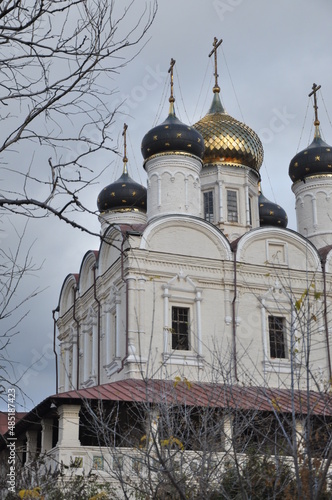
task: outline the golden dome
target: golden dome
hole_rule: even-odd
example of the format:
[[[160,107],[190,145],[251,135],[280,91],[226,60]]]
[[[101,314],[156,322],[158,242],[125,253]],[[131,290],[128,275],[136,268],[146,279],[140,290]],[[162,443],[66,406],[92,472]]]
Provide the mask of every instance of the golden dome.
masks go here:
[[[250,127],[230,116],[224,109],[221,103],[218,91],[214,93],[213,102],[206,116],[205,116],[193,126],[203,135],[205,146],[204,163],[222,162],[243,165],[252,168],[258,172],[263,162],[263,149],[262,144],[258,136]]]

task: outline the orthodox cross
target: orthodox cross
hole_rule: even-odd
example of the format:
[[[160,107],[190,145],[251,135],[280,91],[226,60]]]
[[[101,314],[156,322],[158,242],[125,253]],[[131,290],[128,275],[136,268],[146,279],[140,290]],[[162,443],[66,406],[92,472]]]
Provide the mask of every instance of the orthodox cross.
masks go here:
[[[127,173],[127,166],[126,166],[128,161],[127,156],[127,152],[126,137],[126,133],[128,126],[127,124],[124,124],[122,136],[124,137],[124,155],[123,159],[124,165],[124,173]]]
[[[209,57],[211,57],[213,53],[214,55],[214,62],[215,70],[214,74],[215,78],[215,85],[213,91],[215,92],[219,92],[220,90],[220,88],[218,84],[218,75],[219,77],[217,70],[217,49],[221,44],[223,40],[221,39],[218,41],[217,37],[214,37],[213,47],[214,47],[210,53],[209,52]]]
[[[314,83],[312,87],[312,92],[310,92],[308,96],[311,97],[313,94],[314,98],[314,104],[315,116],[315,120],[314,125],[319,125],[320,123],[318,119],[318,111],[317,98],[316,94],[317,92],[321,87],[321,85],[318,85],[318,86]]]
[[[172,58],[171,57],[170,66],[168,72],[169,74],[170,72],[170,82],[171,92],[169,100],[170,104],[171,103],[175,101],[175,99],[173,95],[173,68],[175,64],[176,61]]]

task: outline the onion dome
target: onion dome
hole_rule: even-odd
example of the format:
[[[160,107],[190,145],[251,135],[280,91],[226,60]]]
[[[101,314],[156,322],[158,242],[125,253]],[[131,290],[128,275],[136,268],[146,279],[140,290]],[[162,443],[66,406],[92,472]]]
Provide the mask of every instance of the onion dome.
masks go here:
[[[132,179],[129,175],[127,169],[127,164],[128,160],[126,154],[126,134],[127,126],[125,123],[123,132],[124,138],[124,145],[123,172],[119,179],[104,188],[99,194],[97,201],[98,210],[102,213],[109,211],[125,212],[126,211],[139,211],[144,213],[146,212],[147,192],[146,188]]]
[[[288,218],[286,213],[283,208],[267,199],[261,192],[259,198],[259,210],[260,226],[273,226],[286,228],[288,223]]]
[[[296,154],[289,164],[289,176],[294,183],[300,180],[305,181],[305,178],[308,177],[332,174],[332,147],[322,140],[319,125],[317,99],[316,93],[322,87],[314,83],[309,96],[314,96],[314,102],[315,118],[314,123],[315,129],[314,138],[311,144],[304,150]]]
[[[296,182],[300,180],[305,180],[306,177],[321,175],[332,174],[332,147],[322,140],[319,128],[319,121],[315,126],[315,131],[314,138],[311,144],[304,150],[295,155],[291,161],[289,167],[289,175],[292,181]]]
[[[258,136],[250,127],[230,116],[224,109],[221,103],[219,92],[219,87],[215,86],[213,90],[214,94],[212,104],[207,114],[193,126],[203,135],[205,146],[204,163],[222,162],[226,163],[243,165],[252,168],[258,172],[262,164],[264,154],[262,144]]]
[[[147,191],[145,187],[136,182],[129,176],[127,171],[124,169],[123,173],[120,178],[113,183],[105,187],[99,194],[97,202],[98,209],[100,212],[113,211],[121,211],[138,210],[146,213],[146,207]]]
[[[204,152],[204,140],[200,133],[192,127],[184,124],[177,118],[174,111],[174,107],[171,102],[169,115],[165,121],[152,129],[143,137],[141,149],[143,157],[146,160],[155,155],[168,153],[169,154],[173,153],[178,154],[179,152],[186,153],[203,158]]]
[[[171,65],[169,71],[171,75],[171,94],[169,99],[170,105],[169,114],[164,122],[147,132],[142,141],[141,149],[143,157],[146,160],[155,155],[166,154],[176,154],[183,153],[198,156],[196,157],[203,158],[204,150],[204,140],[200,133],[192,127],[181,122],[175,115],[174,104],[175,99],[173,95],[173,67],[176,61],[171,58]]]

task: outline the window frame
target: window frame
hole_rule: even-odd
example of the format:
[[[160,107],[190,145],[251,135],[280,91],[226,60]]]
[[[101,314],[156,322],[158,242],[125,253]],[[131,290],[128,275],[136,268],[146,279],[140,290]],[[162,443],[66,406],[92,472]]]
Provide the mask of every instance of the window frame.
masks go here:
[[[248,202],[249,218],[249,224],[251,228],[253,224],[253,211],[252,213],[253,208],[252,205],[253,201],[253,197],[249,194],[248,198]]]
[[[286,323],[286,318],[283,316],[279,316],[272,314],[268,314],[268,323],[269,345],[269,355],[270,359],[288,359],[287,352],[287,348]]]
[[[226,189],[227,214],[227,222],[236,223],[240,222],[239,221],[239,216],[238,195],[238,191],[235,189]]]
[[[177,305],[172,305],[171,308],[172,328],[171,333],[171,347],[172,351],[191,351],[190,326],[190,316],[191,308]],[[182,310],[182,314],[186,311],[186,319],[185,321],[179,317]],[[185,338],[185,341],[180,341],[179,337]],[[177,312],[177,317],[175,320],[174,313]],[[178,339],[175,343],[174,340],[177,337]],[[176,324],[179,328],[174,328]],[[181,331],[182,327],[185,331]],[[184,348],[181,344],[185,344]]]
[[[207,190],[203,192],[203,204],[204,220],[205,220],[212,223],[214,222],[214,191],[212,190]]]

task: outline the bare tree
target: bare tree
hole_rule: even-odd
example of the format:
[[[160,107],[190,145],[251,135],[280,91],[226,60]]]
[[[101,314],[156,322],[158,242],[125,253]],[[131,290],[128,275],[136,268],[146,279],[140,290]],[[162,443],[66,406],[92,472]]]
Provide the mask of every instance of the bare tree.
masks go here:
[[[144,37],[155,16],[157,5],[156,0],[140,3],[133,0],[118,3],[113,0],[7,0],[0,3],[0,116],[2,123],[0,135],[0,161],[1,175],[0,204],[1,238],[7,227],[15,227],[19,215],[36,218],[53,215],[72,226],[93,234],[87,225],[81,225],[76,217],[82,210],[94,214],[95,210],[85,206],[81,192],[103,172],[91,167],[91,158],[102,151],[118,153],[110,130],[117,108],[112,107],[112,99],[117,90],[115,80],[117,73],[141,50]],[[31,248],[24,249],[24,230],[16,229],[16,239],[7,248],[2,244],[0,252],[0,320],[13,318],[12,324],[1,331],[0,348],[2,354],[0,380],[5,380],[8,360],[5,350],[26,312],[19,313],[20,307],[35,294],[34,290],[17,302],[17,295],[24,276],[37,269],[31,258]]]
[[[127,391],[115,382],[114,391],[120,397],[111,399],[101,397],[88,400],[83,398],[87,391],[77,391],[77,403],[81,404],[79,437],[83,452],[98,456],[93,472],[101,484],[108,483],[112,489],[112,498],[167,499],[274,499],[323,500],[331,497],[330,478],[332,455],[331,449],[332,431],[332,401],[328,386],[324,386],[311,366],[310,357],[318,346],[304,340],[317,335],[317,325],[324,314],[320,292],[312,285],[316,278],[313,274],[308,281],[308,286],[300,292],[293,291],[283,270],[284,284],[280,273],[274,304],[281,311],[287,306],[293,313],[287,326],[289,339],[296,333],[296,343],[290,343],[290,359],[295,358],[290,381],[279,379],[279,385],[261,383],[261,374],[254,361],[250,364],[250,353],[248,349],[237,358],[238,381],[234,380],[234,358],[232,349],[216,342],[210,354],[210,381],[193,383],[184,377],[162,379],[151,358],[151,370],[155,377],[143,377],[131,383]],[[41,490],[49,484],[50,477],[39,474],[38,479]],[[47,455],[40,457],[43,465],[53,464],[51,449]],[[286,301],[280,300],[280,290],[287,283]],[[250,383],[239,382],[248,370],[251,374]]]
[[[121,3],[107,0],[40,0],[33,2],[26,0],[13,0],[0,3],[0,43],[1,49],[0,68],[1,76],[0,93],[2,129],[0,137],[0,159],[3,176],[7,175],[7,183],[2,182],[0,196],[0,208],[3,213],[13,212],[35,217],[49,212],[74,226],[78,226],[72,212],[86,210],[79,197],[82,189],[100,173],[91,171],[89,164],[90,157],[99,150],[116,151],[109,132],[116,109],[112,109],[110,99],[117,89],[113,79],[141,47],[141,42],[153,20],[156,12],[156,0],[147,2],[141,7],[133,0]]]
[[[11,379],[11,374],[9,368],[13,368],[13,362],[8,354],[7,349],[11,341],[19,331],[20,325],[28,313],[28,309],[21,310],[30,300],[41,292],[38,288],[30,289],[26,295],[21,296],[19,292],[23,282],[26,278],[40,269],[35,263],[32,255],[33,251],[33,244],[26,250],[24,240],[28,223],[26,223],[21,233],[13,226],[15,240],[12,241],[12,247],[6,248],[3,244],[0,250],[0,313],[1,329],[0,352],[0,396],[4,393],[8,384],[13,387],[17,387],[19,381]]]

